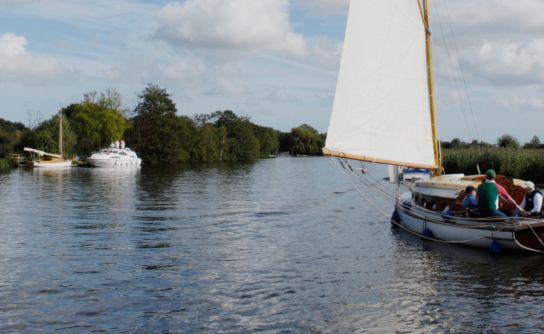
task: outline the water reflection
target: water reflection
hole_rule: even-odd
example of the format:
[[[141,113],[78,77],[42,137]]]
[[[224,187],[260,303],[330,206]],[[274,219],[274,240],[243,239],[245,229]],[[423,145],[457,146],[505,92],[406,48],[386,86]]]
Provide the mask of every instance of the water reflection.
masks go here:
[[[323,159],[301,159],[279,158],[239,167],[220,166],[173,168],[158,167],[127,170],[79,169],[53,173],[28,170],[17,170],[0,177],[1,187],[9,196],[0,196],[0,216],[3,220],[0,240],[0,332],[104,331],[109,332],[496,332],[505,328],[513,332],[541,331],[543,317],[537,312],[544,289],[544,272],[539,263],[542,257],[492,256],[481,250],[425,242],[409,235],[390,231],[388,219],[362,201],[354,188]],[[390,203],[381,203],[383,211],[390,212]]]
[[[493,255],[479,249],[426,241],[402,232],[393,232],[399,243],[397,249],[399,261],[392,262],[399,279],[390,280],[396,294],[402,291],[405,298],[403,318],[408,328],[433,328],[439,331],[452,330],[456,332],[481,331],[492,331],[506,327],[517,332],[531,332],[534,314],[532,308],[537,306],[537,301],[544,293],[540,288],[530,288],[534,286],[542,287],[544,283],[544,270],[542,269],[540,256],[522,256],[513,254]],[[530,325],[525,324],[513,325],[509,320],[513,315],[518,319],[525,319]],[[445,309],[455,310],[455,312],[444,312]],[[526,302],[529,295],[533,302]],[[476,322],[471,318],[476,314]]]

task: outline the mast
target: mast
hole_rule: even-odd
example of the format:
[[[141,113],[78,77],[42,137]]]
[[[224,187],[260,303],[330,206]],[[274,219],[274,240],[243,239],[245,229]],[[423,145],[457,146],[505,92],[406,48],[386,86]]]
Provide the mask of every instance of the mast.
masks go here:
[[[62,114],[62,110],[63,109],[59,110],[59,136],[58,140],[59,148],[59,153],[62,157],[63,155],[63,121]]]
[[[430,15],[429,0],[423,0],[423,19],[425,27],[426,37],[427,74],[428,80],[429,99],[431,119],[432,135],[434,152],[435,164],[440,167],[432,172],[436,175],[442,175],[442,167],[440,143],[438,138],[437,121],[435,100],[434,87],[433,65],[432,60],[432,42],[430,26]]]

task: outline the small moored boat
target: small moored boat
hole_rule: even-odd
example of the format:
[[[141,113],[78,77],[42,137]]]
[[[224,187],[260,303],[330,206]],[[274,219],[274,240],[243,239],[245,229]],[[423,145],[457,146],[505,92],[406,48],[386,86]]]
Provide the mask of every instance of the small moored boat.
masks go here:
[[[34,149],[25,147],[24,151],[32,153],[36,158],[33,159],[25,164],[29,167],[40,168],[64,168],[72,166],[72,160],[65,160],[62,155],[58,154],[54,154]]]

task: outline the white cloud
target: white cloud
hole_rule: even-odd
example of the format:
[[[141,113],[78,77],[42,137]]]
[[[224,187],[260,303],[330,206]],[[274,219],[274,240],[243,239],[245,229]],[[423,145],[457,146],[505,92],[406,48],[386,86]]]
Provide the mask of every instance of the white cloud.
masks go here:
[[[23,36],[19,36],[12,33],[5,33],[0,36],[0,80],[21,81],[37,80],[47,78],[53,78],[63,73],[63,69],[59,62],[50,57],[42,55],[34,55],[27,52],[25,48],[28,40]]]
[[[523,41],[518,42],[512,41],[508,42],[490,41],[484,42],[474,55],[474,56],[465,60],[468,65],[470,70],[481,77],[485,78],[494,83],[503,84],[544,84],[544,39],[537,39],[539,40]]]
[[[266,100],[268,101],[275,102],[279,102],[283,103],[286,102],[290,103],[299,101],[299,97],[285,89],[275,89],[267,94],[266,96]]]
[[[133,30],[139,30],[142,26],[146,26],[149,22],[148,17],[160,6],[153,4],[147,4],[139,1],[129,0],[95,0],[91,1],[73,0],[0,0],[0,12],[8,15],[37,17],[60,22],[69,22],[81,26],[86,25],[91,26],[95,29],[111,28],[113,25],[117,28],[126,28],[130,27]],[[134,19],[138,18],[138,24],[134,24]]]
[[[488,1],[480,0],[462,0],[453,4],[443,0],[438,0],[434,7],[433,30],[436,34],[434,40],[438,50],[437,54],[443,59],[437,59],[437,63],[443,68],[438,71],[446,77],[453,71],[450,69],[449,58],[455,67],[459,62],[467,72],[466,75],[474,82],[487,85],[525,85],[544,84],[544,40],[541,36],[544,32],[544,22],[541,18],[541,14],[544,10],[544,2],[539,0],[522,0],[514,2],[505,0]],[[446,49],[443,40],[445,34],[448,45]],[[458,67],[452,70],[458,75]]]
[[[438,7],[446,9],[451,13],[451,17],[455,26],[468,32],[469,31],[494,35],[498,37],[505,33],[509,35],[516,34],[541,34],[544,30],[544,22],[540,14],[544,11],[544,3],[540,0],[520,0],[516,1],[504,0],[496,0],[492,1],[484,0],[463,0],[457,1],[453,4],[448,4],[448,0],[439,0]]]
[[[187,0],[183,2],[170,2],[160,10],[158,35],[181,46],[197,46],[202,48],[221,49],[230,49],[248,51],[273,51],[289,55],[300,56],[306,54],[306,44],[303,37],[293,31],[289,18],[289,5],[288,0],[231,0],[227,1],[217,0]]]
[[[194,82],[194,78],[203,75],[205,69],[205,65],[202,61],[191,59],[178,58],[178,59],[171,63],[158,65],[158,69],[161,76],[169,80],[176,81],[185,81]]]
[[[328,69],[337,70],[339,66],[340,62],[341,55],[343,47],[343,42],[338,41],[327,38],[319,37],[309,39],[308,44],[308,57],[311,62],[317,65]]]
[[[212,81],[211,88],[205,93],[209,95],[234,96],[239,96],[247,92],[246,91],[242,84],[237,79],[231,78],[232,79],[224,78],[218,78]]]
[[[515,96],[511,96],[507,98],[502,96],[499,101],[499,104],[503,109],[508,110],[531,111],[535,111],[542,112],[544,109],[544,98],[536,97],[532,96],[526,97]]]

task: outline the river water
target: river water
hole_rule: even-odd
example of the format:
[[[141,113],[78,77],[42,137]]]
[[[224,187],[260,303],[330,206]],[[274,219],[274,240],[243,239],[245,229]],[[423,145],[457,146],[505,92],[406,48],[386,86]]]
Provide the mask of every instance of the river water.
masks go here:
[[[0,175],[0,332],[119,333],[258,332],[388,333],[437,332],[535,333],[544,331],[544,269],[542,256],[490,255],[488,251],[427,242],[391,229],[384,212],[391,213],[390,203],[377,200],[377,208],[370,206],[352,184],[324,158],[282,158],[242,166],[159,168],[144,167],[140,170],[118,170],[75,168],[62,171],[16,170]],[[377,195],[363,188],[363,195],[376,199]],[[385,176],[383,169],[375,169],[376,177]]]

